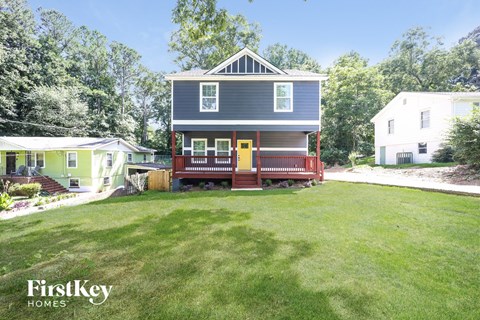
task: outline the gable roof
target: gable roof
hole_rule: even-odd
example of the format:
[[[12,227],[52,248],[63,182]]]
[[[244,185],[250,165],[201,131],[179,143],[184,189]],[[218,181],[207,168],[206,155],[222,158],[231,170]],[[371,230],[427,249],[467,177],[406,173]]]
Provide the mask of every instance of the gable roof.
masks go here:
[[[463,100],[480,99],[480,92],[409,92],[403,91],[396,96],[381,110],[369,121],[374,122],[380,117],[387,111],[391,109],[395,104],[395,102],[402,98],[410,96],[436,96],[441,97],[446,99],[459,100]]]
[[[329,79],[326,75],[301,70],[287,69],[283,70],[277,67],[259,55],[248,48],[244,48],[215,67],[210,70],[203,70],[197,69],[168,74],[165,78],[168,80],[247,80],[272,80],[277,81],[300,80],[310,80],[319,81]]]
[[[284,71],[278,68],[248,48],[246,47],[241,50],[227,59],[223,62],[206,73],[210,75],[215,74],[286,74]],[[250,66],[252,68],[247,68]]]
[[[17,150],[72,150],[76,149],[95,150],[102,148],[113,143],[120,143],[135,152],[148,152],[146,148],[142,148],[142,150],[119,138],[101,138],[79,137],[0,137],[0,141],[17,148]],[[152,151],[152,149],[148,149],[148,150]]]

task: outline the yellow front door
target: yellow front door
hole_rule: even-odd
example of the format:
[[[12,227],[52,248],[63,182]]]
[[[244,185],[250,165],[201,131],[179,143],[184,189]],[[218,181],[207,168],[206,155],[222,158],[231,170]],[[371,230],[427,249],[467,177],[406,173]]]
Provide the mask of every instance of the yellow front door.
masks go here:
[[[252,167],[252,140],[237,140],[237,152],[238,154],[237,159],[238,163],[237,166],[239,171],[250,171]]]

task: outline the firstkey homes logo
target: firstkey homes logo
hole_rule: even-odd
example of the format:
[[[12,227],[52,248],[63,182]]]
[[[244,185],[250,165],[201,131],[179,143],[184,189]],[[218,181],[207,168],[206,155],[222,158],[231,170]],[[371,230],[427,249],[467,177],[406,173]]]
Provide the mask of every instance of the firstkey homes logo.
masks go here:
[[[88,285],[89,280],[77,280],[69,281],[65,284],[61,283],[55,284],[47,284],[47,280],[28,280],[28,291],[27,296],[33,298],[28,300],[28,307],[65,307],[67,303],[67,300],[61,299],[74,297],[85,298],[92,304],[97,306],[103,304],[108,298],[113,286],[101,285]]]

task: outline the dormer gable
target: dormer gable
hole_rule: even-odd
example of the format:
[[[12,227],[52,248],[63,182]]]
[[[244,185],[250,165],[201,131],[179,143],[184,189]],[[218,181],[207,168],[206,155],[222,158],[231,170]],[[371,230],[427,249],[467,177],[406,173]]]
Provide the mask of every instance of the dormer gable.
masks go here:
[[[217,66],[206,73],[208,75],[285,75],[286,72],[278,68],[248,48],[244,48]]]

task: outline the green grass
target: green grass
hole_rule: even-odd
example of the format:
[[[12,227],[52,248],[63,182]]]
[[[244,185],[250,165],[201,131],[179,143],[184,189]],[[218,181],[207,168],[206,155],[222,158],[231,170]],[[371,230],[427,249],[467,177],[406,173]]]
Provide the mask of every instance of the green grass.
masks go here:
[[[299,190],[290,189],[249,192],[212,191],[171,194],[150,192],[144,195],[110,199],[82,206],[60,209],[0,222],[0,315],[0,319],[295,319],[476,319],[480,302],[480,199],[407,189],[332,182],[315,188]],[[109,299],[102,306],[94,306],[80,298],[71,298],[65,308],[27,308],[26,283],[27,279],[45,279],[52,284],[87,278],[91,283],[114,285]]]

